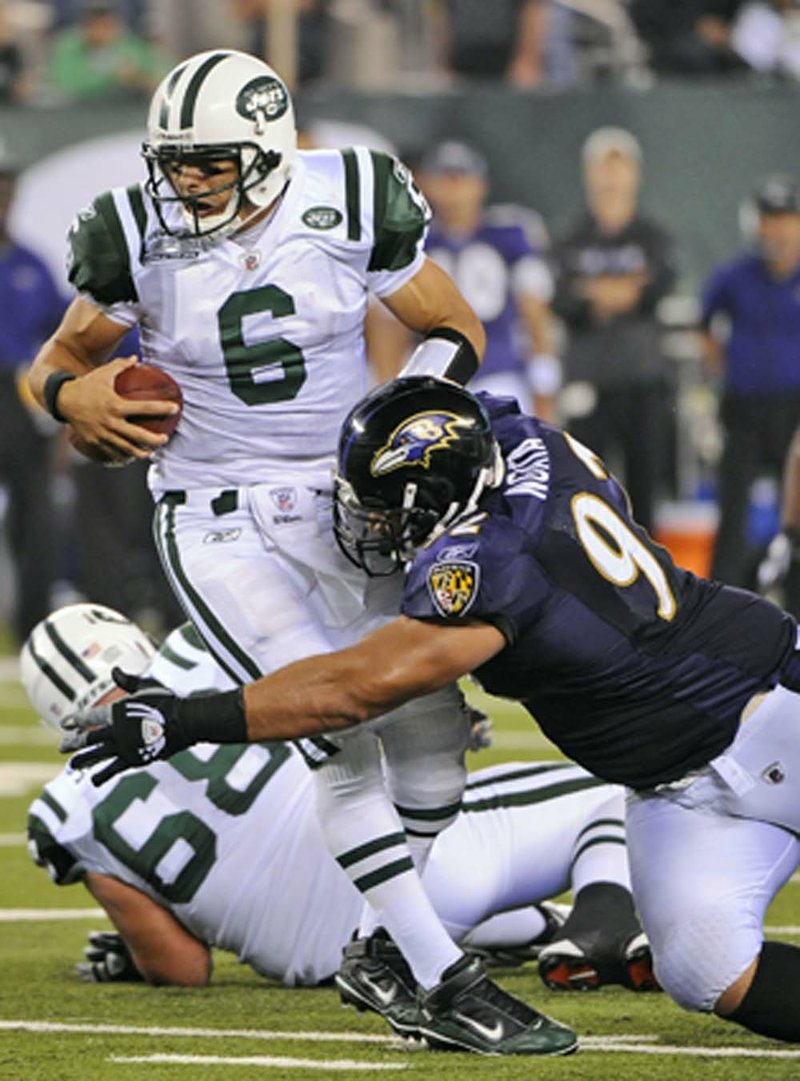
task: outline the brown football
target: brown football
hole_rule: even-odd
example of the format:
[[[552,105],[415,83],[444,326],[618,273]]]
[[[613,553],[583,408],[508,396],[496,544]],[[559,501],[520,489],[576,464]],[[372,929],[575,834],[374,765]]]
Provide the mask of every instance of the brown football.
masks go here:
[[[119,373],[115,380],[115,389],[120,395],[133,401],[152,400],[176,401],[180,408],[174,415],[148,416],[132,413],[127,416],[129,420],[155,433],[171,435],[175,429],[181,416],[182,394],[178,383],[166,372],[156,366],[144,363],[137,363]],[[106,465],[127,465],[133,458],[118,460],[109,452],[98,446],[91,446],[78,436],[68,424],[67,433],[70,444],[80,453],[91,460]]]
[[[133,401],[151,400],[161,400],[178,403],[179,410],[171,415],[139,415],[134,413],[128,414],[128,420],[157,434],[172,435],[180,419],[183,401],[180,386],[167,372],[156,366],[144,363],[138,363],[121,371],[117,376],[115,382],[115,390],[122,396]]]

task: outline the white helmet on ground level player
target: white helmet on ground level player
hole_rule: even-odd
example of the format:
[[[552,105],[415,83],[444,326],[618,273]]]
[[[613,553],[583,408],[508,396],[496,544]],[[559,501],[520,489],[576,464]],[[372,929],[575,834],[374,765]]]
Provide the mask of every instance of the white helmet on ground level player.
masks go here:
[[[196,235],[230,231],[235,225],[245,197],[256,208],[265,208],[279,195],[289,178],[296,151],[296,130],[292,100],[284,83],[270,66],[253,56],[238,51],[219,49],[198,54],[177,65],[163,80],[152,98],[148,119],[148,138],[141,148],[149,169],[148,192],[154,200],[163,228],[170,233],[184,232],[187,226]],[[239,178],[230,188],[231,196],[223,212],[203,219],[197,214],[196,197],[179,196],[169,180],[169,164],[215,160],[235,160],[239,167]],[[183,213],[171,220],[169,207],[178,204]]]
[[[115,610],[98,604],[76,603],[59,609],[36,625],[23,646],[20,657],[21,680],[33,708],[43,721],[56,728],[66,718],[95,703],[116,686],[111,675],[112,668],[118,666],[127,672],[139,675],[148,668],[156,652],[154,644],[137,625]]]

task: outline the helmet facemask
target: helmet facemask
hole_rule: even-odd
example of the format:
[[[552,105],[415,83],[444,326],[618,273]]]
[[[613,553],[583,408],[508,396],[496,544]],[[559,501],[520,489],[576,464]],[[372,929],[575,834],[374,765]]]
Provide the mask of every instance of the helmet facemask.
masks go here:
[[[254,144],[244,144],[186,147],[170,144],[154,145],[146,142],[141,149],[150,175],[145,188],[153,200],[162,229],[169,235],[185,235],[186,229],[194,237],[224,236],[245,224],[248,216],[241,216],[241,211],[249,206],[253,215],[263,209],[248,196],[281,163],[281,155],[272,150],[266,151]],[[233,163],[237,174],[233,180],[194,194],[181,194],[177,182],[177,173],[181,166],[195,167],[212,175],[216,163]],[[202,204],[226,191],[231,192],[226,204],[217,214],[201,216]],[[176,228],[175,220],[168,210],[174,206],[179,206],[183,228]]]
[[[475,512],[484,490],[498,484],[503,472],[503,465],[499,447],[495,444],[495,461],[492,466],[481,469],[471,492],[465,502],[447,498],[447,480],[441,479],[433,492],[430,478],[421,485],[415,481],[405,482],[399,507],[390,507],[385,502],[374,498],[359,500],[351,484],[337,473],[334,479],[334,532],[339,546],[348,559],[372,577],[388,576],[410,563],[419,549],[432,543],[457,520]]]

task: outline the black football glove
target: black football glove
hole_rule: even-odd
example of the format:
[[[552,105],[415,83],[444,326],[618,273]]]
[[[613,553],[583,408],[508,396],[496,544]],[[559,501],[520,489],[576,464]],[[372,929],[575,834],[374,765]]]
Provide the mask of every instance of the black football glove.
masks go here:
[[[143,978],[136,967],[126,944],[118,933],[95,931],[89,933],[89,944],[84,950],[85,961],[76,965],[77,974],[86,982],[141,982]]]
[[[125,769],[145,766],[156,760],[168,758],[189,746],[191,741],[184,738],[177,723],[176,714],[180,699],[155,681],[133,676],[114,668],[111,675],[123,689],[135,688],[129,697],[104,705],[88,709],[61,723],[63,735],[60,749],[62,753],[71,754],[76,751],[71,763],[75,769],[85,769],[107,759],[112,759],[105,768],[92,776],[93,785],[99,786]]]

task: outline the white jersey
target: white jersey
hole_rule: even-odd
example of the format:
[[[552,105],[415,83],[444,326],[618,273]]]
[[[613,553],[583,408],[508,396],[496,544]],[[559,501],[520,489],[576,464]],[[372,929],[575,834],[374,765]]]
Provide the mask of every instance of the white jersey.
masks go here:
[[[71,231],[70,281],[102,307],[110,318],[139,328],[142,358],[167,370],[181,386],[185,406],[176,433],[156,456],[150,479],[155,493],[199,487],[236,487],[295,475],[328,478],[341,423],[349,409],[368,389],[362,329],[369,290],[381,297],[395,292],[419,271],[429,213],[406,168],[392,156],[357,147],[343,151],[299,152],[290,182],[267,222],[217,241],[171,238],[161,227],[152,201],[140,185],[105,193],[80,215]]]

